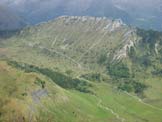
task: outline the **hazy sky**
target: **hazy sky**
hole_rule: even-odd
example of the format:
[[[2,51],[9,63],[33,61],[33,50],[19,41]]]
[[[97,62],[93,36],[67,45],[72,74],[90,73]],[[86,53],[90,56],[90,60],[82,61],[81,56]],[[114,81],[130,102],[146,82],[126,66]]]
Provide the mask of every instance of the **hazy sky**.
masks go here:
[[[160,23],[162,19],[162,0],[0,0],[0,5],[2,5],[8,7],[13,11],[14,11],[22,16],[29,21],[33,20],[33,23],[39,23],[37,22],[45,21],[64,14],[69,13],[66,15],[72,15],[76,13],[78,13],[75,15],[85,15],[88,13],[88,15],[97,15],[99,14],[104,16],[105,15],[109,15],[109,13],[111,18],[111,12],[118,17],[122,17],[117,14],[124,16],[134,19],[134,21],[138,20],[142,20],[141,21],[145,19],[150,21],[154,24]],[[89,10],[90,10],[91,14],[89,14]],[[120,9],[122,13],[119,13]],[[158,24],[157,27],[159,26]]]
[[[31,4],[40,4],[46,6],[46,4],[50,5],[51,4],[54,6],[61,5],[59,4],[64,4],[69,3],[67,4],[75,5],[80,3],[81,5],[85,4],[83,5],[91,4],[92,2],[93,1],[97,1],[95,0],[4,0],[0,0],[0,4],[4,4],[14,6],[18,6],[22,8],[22,7],[27,6]],[[113,1],[115,3],[123,4],[132,6],[143,7],[152,7],[159,6],[159,3],[161,3],[161,0],[106,0],[109,1]],[[98,1],[103,1],[101,0],[97,0]]]
[[[7,6],[18,12],[33,12],[35,13],[47,11],[51,9],[55,10],[54,9],[61,6],[68,10],[72,10],[83,11],[89,8],[89,6],[98,3],[96,4],[105,3],[105,6],[109,4],[112,4],[119,9],[127,10],[127,12],[132,12],[133,15],[133,11],[138,11],[142,12],[146,11],[148,14],[151,13],[156,13],[161,12],[162,14],[162,0],[0,0],[0,4],[3,5]]]
[[[92,4],[97,1],[99,4],[100,2],[101,1],[105,1],[106,4],[108,4],[108,2],[115,4],[115,6],[121,9],[133,9],[146,10],[146,11],[151,9],[153,11],[162,11],[162,0],[4,0],[0,0],[0,4],[2,4],[10,7],[21,12],[22,11],[27,11],[31,9],[38,9],[36,10],[40,11],[40,9],[46,9],[55,8],[61,6],[66,6],[68,10],[69,9],[86,9]]]

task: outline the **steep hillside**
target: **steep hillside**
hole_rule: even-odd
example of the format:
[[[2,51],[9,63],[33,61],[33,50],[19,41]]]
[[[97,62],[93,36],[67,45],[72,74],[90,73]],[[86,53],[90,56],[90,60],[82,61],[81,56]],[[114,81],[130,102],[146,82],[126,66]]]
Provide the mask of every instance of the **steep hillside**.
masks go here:
[[[38,122],[52,122],[54,121],[59,122],[63,122],[67,121],[72,122],[83,122],[81,121],[89,122],[96,121],[100,122],[101,121],[105,122],[109,121],[118,122],[123,122],[127,121],[130,122],[134,122],[138,121],[140,122],[151,121],[149,122],[155,121],[159,122],[162,120],[161,116],[162,110],[149,104],[145,103],[140,99],[126,92],[122,92],[117,90],[113,88],[110,84],[102,82],[95,82],[89,81],[82,79],[75,79],[76,83],[80,82],[80,88],[83,88],[84,90],[76,90],[71,87],[64,87],[65,85],[69,86],[73,78],[64,74],[57,72],[53,70],[41,68],[34,66],[15,62],[11,61],[0,60],[0,79],[1,87],[0,85],[1,95],[0,100],[1,104],[0,115],[0,121],[5,122],[16,121],[29,122],[27,121]],[[85,92],[85,89],[88,89],[92,92]],[[63,83],[63,86],[58,83],[57,85],[58,81]]]
[[[142,30],[128,26],[120,20],[113,20],[105,18],[85,17],[67,16],[63,16],[51,21],[32,27],[28,27],[24,29],[12,36],[7,38],[2,38],[0,42],[0,59],[2,60],[0,63],[3,67],[0,76],[3,76],[1,81],[6,87],[13,79],[7,79],[10,75],[16,79],[19,79],[16,74],[11,74],[13,69],[13,73],[18,72],[22,73],[23,77],[32,78],[19,84],[18,80],[14,81],[14,83],[18,83],[18,89],[24,90],[25,82],[31,82],[27,85],[30,87],[26,90],[28,96],[24,96],[27,101],[29,100],[28,106],[36,104],[36,108],[34,107],[33,121],[51,121],[62,122],[66,121],[73,122],[83,122],[101,121],[124,122],[147,122],[161,122],[162,106],[162,87],[161,85],[162,81],[161,77],[162,63],[161,64],[162,34],[159,32]],[[23,117],[23,121],[27,121],[26,112],[31,111],[30,109],[28,110],[20,111]],[[18,96],[22,94],[19,90],[13,98],[19,100],[14,104],[18,104],[20,98]],[[12,69],[7,73],[3,73],[8,67]],[[6,90],[2,97],[4,97],[10,92]],[[2,111],[0,115],[2,115],[6,112]],[[45,98],[40,102],[41,97]],[[4,80],[8,80],[8,82],[3,82]],[[10,115],[6,113],[5,117]],[[0,116],[4,120],[4,116]]]
[[[88,69],[91,65],[91,68],[95,68],[98,66],[92,66],[97,64],[98,59],[101,54],[113,59],[117,58],[120,59],[126,56],[126,50],[119,51],[119,47],[130,46],[138,41],[136,34],[134,29],[123,24],[121,20],[111,20],[104,18],[82,17],[69,17],[63,16],[53,21],[33,27],[22,30],[18,36],[11,38],[13,45],[11,46],[21,47],[19,49],[24,46],[28,49],[34,49],[31,51],[42,51],[41,55],[42,54],[46,55],[54,55],[52,56],[47,56],[53,58],[51,57],[59,56],[58,60],[62,58],[65,59],[65,62],[71,62],[72,65],[85,65]],[[117,55],[111,55],[115,53]]]

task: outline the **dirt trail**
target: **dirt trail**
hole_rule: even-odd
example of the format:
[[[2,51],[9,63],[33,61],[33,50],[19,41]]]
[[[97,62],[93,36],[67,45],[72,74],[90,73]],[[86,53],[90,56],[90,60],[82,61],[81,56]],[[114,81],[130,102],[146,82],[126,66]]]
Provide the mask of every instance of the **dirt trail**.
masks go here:
[[[162,111],[162,109],[160,108],[158,108],[150,104],[146,103],[141,99],[138,97],[131,94],[127,92],[124,92],[124,93],[133,98],[137,100],[141,103],[154,109]]]
[[[75,64],[81,69],[83,68],[80,63],[77,62],[77,61],[70,57],[58,51],[53,49],[49,49],[45,47],[41,46],[40,46],[37,48],[44,49],[45,49],[51,52],[53,52],[69,60]]]
[[[57,37],[59,36],[56,36],[54,41],[52,43],[51,47],[53,48],[55,45],[57,41]]]
[[[97,105],[98,106],[101,108],[102,108],[112,113],[116,118],[122,122],[126,121],[125,120],[124,118],[120,117],[118,113],[115,112],[110,108],[102,105],[102,100],[100,99]]]

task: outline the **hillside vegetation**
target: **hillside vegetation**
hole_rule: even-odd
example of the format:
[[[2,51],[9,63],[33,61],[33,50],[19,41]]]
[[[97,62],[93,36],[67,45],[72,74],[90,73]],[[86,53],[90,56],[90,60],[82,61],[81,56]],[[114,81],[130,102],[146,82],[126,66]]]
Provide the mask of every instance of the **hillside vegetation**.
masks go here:
[[[30,121],[37,122],[95,122],[108,122],[162,122],[162,85],[162,33],[154,31],[147,31],[131,27],[126,25],[119,20],[112,20],[105,18],[83,17],[75,17],[63,16],[51,21],[34,26],[25,28],[4,38],[1,35],[0,44],[0,94],[0,105],[2,106],[0,109],[0,121],[10,122],[12,120],[26,122]],[[7,118],[10,116],[10,120]]]

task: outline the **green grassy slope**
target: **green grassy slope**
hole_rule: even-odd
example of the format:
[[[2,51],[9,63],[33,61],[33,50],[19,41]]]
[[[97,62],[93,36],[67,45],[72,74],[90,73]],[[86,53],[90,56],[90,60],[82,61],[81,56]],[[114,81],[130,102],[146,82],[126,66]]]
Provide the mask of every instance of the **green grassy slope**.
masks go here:
[[[99,56],[103,53],[106,58],[108,53],[113,53],[114,49],[116,49],[123,44],[121,40],[125,40],[123,36],[127,31],[134,30],[124,25],[118,25],[118,22],[106,19],[98,18],[97,19],[88,17],[86,18],[88,19],[83,21],[84,18],[77,19],[70,17],[60,17],[54,21],[39,25],[34,27],[30,27],[25,29],[20,32],[20,35],[12,37],[9,45],[11,45],[12,53],[17,52],[24,54],[31,56],[31,50],[34,56],[30,59],[37,60],[39,57],[44,64],[44,58],[48,57],[51,61],[56,63],[61,62],[60,64],[63,65],[65,62],[72,66],[72,68],[78,67],[78,64],[86,66],[88,68],[93,68],[100,69],[100,66],[96,65],[98,61]],[[13,53],[14,57],[17,55]],[[64,65],[67,66],[67,64]]]
[[[2,95],[0,95],[2,108],[0,112],[1,121],[11,121],[6,119],[7,117],[16,113],[18,117],[15,119],[20,119],[27,122],[30,117],[33,121],[40,122],[84,122],[108,122],[162,122],[162,107],[161,84],[162,80],[161,75],[162,64],[161,66],[162,33],[151,31],[146,31],[130,27],[116,20],[109,20],[104,18],[82,17],[61,17],[52,21],[35,26],[26,28],[14,35],[7,38],[1,38],[0,45],[0,71],[0,78]],[[5,100],[14,101],[9,104],[4,104],[3,99]],[[13,113],[8,112],[11,108],[13,109]],[[10,90],[13,90],[14,95],[12,95]],[[21,105],[20,109],[17,109],[19,104]],[[10,85],[12,81],[15,85]]]
[[[160,122],[162,118],[161,119],[162,110],[154,108],[145,104],[123,92],[119,91],[108,84],[103,82],[97,83],[92,82],[92,87],[90,88],[94,94],[89,93],[85,93],[74,90],[66,90],[55,84],[50,78],[43,75],[32,72],[27,73],[22,70],[16,69],[8,65],[5,61],[0,62],[1,87],[0,85],[1,93],[1,121],[29,121],[29,120],[42,122],[46,121],[67,122],[80,122],[84,121],[86,122],[97,121],[101,121],[105,122],[110,121],[116,122],[121,121],[135,122],[137,121],[141,122],[150,121],[155,121]],[[45,86],[43,89],[41,85],[37,84],[38,79],[44,81],[45,81]],[[2,102],[7,101],[9,102]]]

